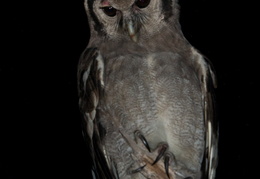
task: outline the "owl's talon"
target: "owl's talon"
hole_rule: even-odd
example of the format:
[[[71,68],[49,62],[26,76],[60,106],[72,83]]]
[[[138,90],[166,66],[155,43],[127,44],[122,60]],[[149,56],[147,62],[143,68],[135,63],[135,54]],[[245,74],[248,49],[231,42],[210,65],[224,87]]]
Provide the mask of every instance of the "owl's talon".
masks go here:
[[[166,151],[168,147],[168,145],[166,144],[161,144],[163,145],[159,146],[159,153],[155,160],[152,164],[153,165],[157,163],[162,157]]]
[[[132,174],[137,173],[143,170],[146,165],[145,163],[145,165],[138,168],[134,170],[132,170],[131,174],[132,172]]]
[[[165,171],[168,177],[169,178],[170,178],[169,171],[169,167],[170,163],[173,163],[175,166],[176,164],[175,158],[173,154],[169,152],[168,151],[165,155],[164,160]]]
[[[168,178],[170,178],[169,175],[169,165],[170,157],[169,156],[165,156],[164,163],[165,169],[166,175],[167,173]]]
[[[138,129],[136,132],[135,130],[135,136],[139,138],[148,150],[150,152],[151,152],[150,147],[146,139],[141,133]]]

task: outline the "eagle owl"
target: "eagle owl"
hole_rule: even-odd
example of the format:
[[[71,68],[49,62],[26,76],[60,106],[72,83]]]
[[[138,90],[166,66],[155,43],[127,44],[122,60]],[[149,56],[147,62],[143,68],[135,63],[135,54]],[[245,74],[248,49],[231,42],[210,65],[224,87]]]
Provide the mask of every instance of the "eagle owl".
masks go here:
[[[93,166],[92,170],[93,178],[102,179],[146,179],[150,178],[161,179],[214,179],[217,163],[217,153],[218,133],[217,124],[214,117],[213,89],[216,85],[215,74],[209,62],[184,37],[179,22],[179,8],[177,0],[85,0],[85,7],[89,22],[91,35],[88,46],[81,56],[78,68],[78,80],[79,104],[83,119],[83,132],[93,160]]]

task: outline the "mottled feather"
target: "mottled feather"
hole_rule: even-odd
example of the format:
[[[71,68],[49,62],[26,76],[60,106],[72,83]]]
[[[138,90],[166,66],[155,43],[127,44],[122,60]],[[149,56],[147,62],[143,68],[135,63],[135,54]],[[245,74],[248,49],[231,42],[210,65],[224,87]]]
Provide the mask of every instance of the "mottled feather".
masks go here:
[[[218,129],[214,111],[214,100],[213,89],[216,85],[215,75],[209,62],[194,48],[187,42],[182,33],[178,20],[179,8],[176,0],[151,0],[146,8],[138,8],[135,0],[131,0],[126,3],[122,0],[86,0],[85,5],[90,23],[91,37],[87,48],[83,53],[79,62],[78,71],[79,104],[84,120],[85,137],[90,149],[93,161],[93,178],[104,179],[143,179],[148,178],[169,179],[184,179],[190,177],[194,179],[214,179],[217,162]],[[116,9],[116,14],[112,17],[106,15],[102,8],[108,5]],[[136,35],[135,39],[128,35],[129,24],[134,26],[132,30]]]

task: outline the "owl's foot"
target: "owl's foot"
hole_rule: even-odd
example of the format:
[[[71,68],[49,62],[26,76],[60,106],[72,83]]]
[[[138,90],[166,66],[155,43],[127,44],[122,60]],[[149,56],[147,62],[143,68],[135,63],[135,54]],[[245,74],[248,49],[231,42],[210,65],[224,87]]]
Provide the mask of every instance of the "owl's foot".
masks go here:
[[[144,136],[141,131],[138,130],[134,132],[134,134],[136,143],[141,142],[149,152],[154,160],[148,160],[137,167],[133,169],[131,169],[131,174],[141,172],[143,169],[147,168],[149,171],[150,166],[155,166],[156,168],[156,164],[161,160],[163,160],[164,168],[166,174],[169,179],[173,177],[170,177],[171,172],[174,172],[177,177],[177,178],[186,179],[194,179],[189,175],[193,172],[189,171],[178,162],[178,165],[176,159],[173,153],[169,151],[169,146],[166,142],[159,143],[155,149],[151,149],[149,144],[147,140]],[[170,166],[172,166],[173,167],[175,171],[170,171]]]
[[[159,152],[158,153],[157,157],[156,158],[152,164],[153,165],[157,163],[163,156],[164,158],[163,157],[164,161],[164,165],[165,171],[169,179],[170,177],[169,172],[169,168],[170,164],[176,165],[175,158],[173,154],[171,152],[167,151],[168,147],[169,147],[168,144],[164,143],[160,143],[157,147],[155,151]]]
[[[168,177],[169,178],[170,178],[169,173],[169,168],[170,164],[176,164],[174,155],[170,152],[166,150],[169,148],[169,147],[167,143],[160,143],[152,153],[156,152],[158,153],[157,156],[151,165],[153,166],[154,165],[163,157],[164,161],[164,165],[165,171]],[[146,139],[142,134],[141,132],[137,130],[134,134],[135,134],[136,143],[139,138],[143,144],[150,153],[151,153],[151,149],[149,145],[149,144]],[[133,171],[134,172],[138,172],[142,170],[147,165],[143,165],[145,166],[140,167]]]
[[[153,165],[157,163],[164,155],[168,147],[168,144],[164,143],[162,143],[158,145],[156,149],[157,152],[158,150],[158,154],[155,160],[152,164]]]

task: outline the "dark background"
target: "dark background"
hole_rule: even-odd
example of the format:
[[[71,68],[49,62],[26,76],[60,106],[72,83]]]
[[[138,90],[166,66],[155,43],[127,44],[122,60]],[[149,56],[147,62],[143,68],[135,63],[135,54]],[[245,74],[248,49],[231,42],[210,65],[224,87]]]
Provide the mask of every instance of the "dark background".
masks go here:
[[[14,0],[1,5],[1,10],[4,14],[1,21],[1,42],[0,77],[0,112],[1,132],[0,179],[41,178],[62,178],[85,179],[90,178],[90,169],[86,146],[81,135],[80,117],[78,107],[76,76],[78,59],[87,44],[89,36],[88,26],[83,4],[83,0],[66,1],[22,1]],[[254,15],[253,4],[245,4],[238,1],[196,0],[180,0],[181,8],[181,22],[183,31],[186,37],[191,43],[211,60],[216,70],[218,79],[218,89],[216,90],[218,114],[220,125],[219,155],[220,155],[217,179],[236,178],[242,179],[255,178],[259,164],[257,149],[259,141],[258,136],[258,119],[259,96],[257,87],[259,82],[257,56],[252,55],[257,50],[253,30],[258,22],[253,20]]]

